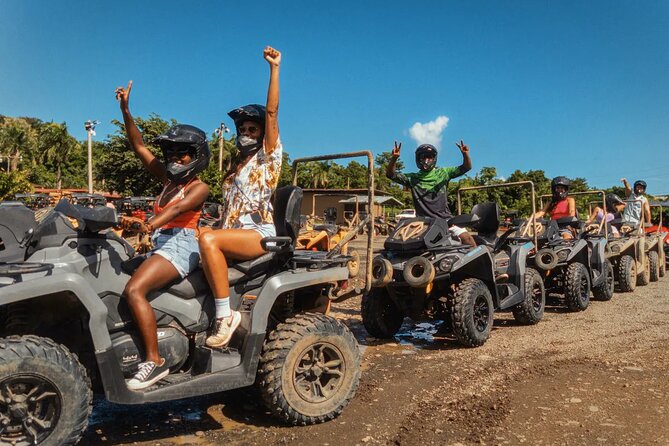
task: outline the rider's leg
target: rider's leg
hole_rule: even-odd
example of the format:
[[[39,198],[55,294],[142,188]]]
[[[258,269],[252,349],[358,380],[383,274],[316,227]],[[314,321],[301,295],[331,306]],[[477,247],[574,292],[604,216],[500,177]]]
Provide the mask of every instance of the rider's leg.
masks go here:
[[[473,237],[470,233],[465,231],[465,232],[459,235],[460,240],[464,243],[473,247],[476,247],[477,245]]]
[[[236,260],[246,260],[258,257],[266,252],[259,243],[263,236],[254,230],[234,229],[223,229],[208,232],[200,236],[199,243],[203,269],[216,300],[217,324],[214,334],[207,339],[207,345],[211,347],[221,347],[226,345],[235,329],[239,324],[240,316],[238,312],[234,312],[230,309],[229,298],[229,288],[227,259]]]
[[[163,362],[158,353],[157,332],[157,326],[154,312],[146,297],[149,292],[164,287],[181,276],[172,263],[160,255],[154,254],[144,261],[134,273],[125,288],[123,294],[126,298],[128,305],[135,320],[145,345],[146,361],[152,361],[159,365]]]
[[[466,230],[455,225],[451,225],[448,230],[454,235],[458,237],[462,243],[475,247],[477,246],[475,241],[471,235]]]

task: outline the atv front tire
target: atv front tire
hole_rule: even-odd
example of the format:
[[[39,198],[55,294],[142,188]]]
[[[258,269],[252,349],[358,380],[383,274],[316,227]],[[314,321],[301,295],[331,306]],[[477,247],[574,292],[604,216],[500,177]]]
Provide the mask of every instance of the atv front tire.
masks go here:
[[[590,296],[590,279],[588,270],[586,266],[579,262],[572,262],[567,268],[565,275],[565,289],[564,293],[569,311],[584,311],[589,306]]]
[[[478,279],[473,278],[469,278],[462,281],[458,286],[454,299],[452,314],[453,331],[458,341],[464,346],[471,347],[475,347],[483,345],[489,338],[493,323],[494,308],[491,294],[485,283]]]
[[[525,297],[523,302],[513,307],[513,315],[515,320],[520,324],[529,325],[537,324],[543,317],[545,306],[545,291],[543,279],[539,273],[534,268],[527,268],[525,274]]]
[[[75,445],[86,428],[91,410],[92,395],[89,378],[84,368],[74,354],[61,345],[49,339],[35,336],[14,336],[0,339],[0,421],[0,444],[33,444],[41,446]]]
[[[637,285],[636,263],[634,258],[629,255],[624,255],[619,259],[617,275],[619,290],[622,292],[633,292]]]
[[[335,319],[321,314],[311,313],[303,313],[288,319],[269,334],[264,344],[258,368],[258,384],[264,403],[274,415],[288,424],[297,425],[309,425],[331,420],[338,416],[354,395],[359,384],[361,356],[356,340],[347,327]]]
[[[363,324],[368,333],[376,338],[387,339],[392,338],[399,330],[405,316],[388,294],[386,288],[373,288],[370,292],[363,296],[361,312]]]
[[[605,260],[602,267],[602,274],[606,275],[604,282],[597,286],[592,288],[594,299],[602,301],[607,301],[611,299],[614,293],[614,288],[615,284],[614,273],[613,267],[609,260]]]

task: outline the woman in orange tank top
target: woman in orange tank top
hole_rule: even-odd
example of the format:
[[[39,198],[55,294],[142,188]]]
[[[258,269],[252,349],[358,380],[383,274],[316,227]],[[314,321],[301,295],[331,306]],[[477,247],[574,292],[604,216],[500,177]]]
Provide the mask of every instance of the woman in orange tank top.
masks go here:
[[[566,217],[576,217],[576,207],[574,198],[568,196],[568,192],[570,185],[570,181],[566,177],[561,176],[553,178],[551,184],[552,199],[543,210],[539,211],[535,214],[535,219],[543,216],[549,213],[551,221]],[[563,238],[571,240],[574,236],[570,228],[559,231]]]
[[[119,101],[130,146],[150,173],[163,183],[163,190],[154,205],[154,216],[141,227],[140,232],[152,233],[153,249],[129,280],[123,293],[143,339],[146,355],[135,376],[126,383],[131,390],[139,390],[149,387],[167,375],[170,370],[158,353],[157,328],[154,312],[146,297],[152,291],[165,287],[170,283],[189,274],[199,264],[199,251],[196,237],[197,223],[204,203],[209,193],[209,187],[195,176],[209,165],[210,152],[205,133],[196,127],[185,125],[176,125],[163,134],[154,139],[153,143],[163,150],[164,160],[157,159],[146,146],[129,110],[129,97],[132,84],[131,80],[126,88],[120,87],[116,89],[116,97]]]

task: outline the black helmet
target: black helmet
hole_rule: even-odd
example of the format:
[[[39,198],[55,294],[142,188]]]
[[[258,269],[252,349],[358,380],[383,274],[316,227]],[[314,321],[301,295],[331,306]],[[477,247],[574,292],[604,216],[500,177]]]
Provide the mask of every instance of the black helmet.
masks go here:
[[[436,165],[438,152],[434,146],[430,144],[423,144],[418,146],[415,152],[415,160],[418,168],[422,171],[430,171]],[[433,160],[430,162],[424,160],[429,157]]]
[[[569,179],[563,176],[559,176],[552,179],[551,185],[551,191],[554,199],[563,199],[567,197],[568,193],[571,183]],[[566,191],[559,193],[556,190],[557,186],[565,186]]]
[[[254,141],[244,141],[240,134],[239,127],[244,122],[249,121],[257,123],[260,127],[263,134],[265,130],[266,110],[264,106],[257,104],[252,104],[240,107],[229,112],[228,114],[233,120],[235,124],[237,137],[236,140],[236,145],[243,156],[251,155],[259,150],[262,145],[262,140]]]
[[[633,190],[636,190],[637,185],[639,185],[643,187],[644,191],[647,189],[647,185],[645,181],[641,180],[636,180],[638,181],[635,181],[633,186]]]
[[[190,125],[179,124],[172,127],[162,134],[153,139],[153,144],[161,147],[165,159],[167,179],[178,184],[187,182],[198,174],[206,169],[209,163],[211,154],[205,133],[198,128]],[[174,151],[188,151],[192,158],[191,162],[185,165],[168,161],[168,154]]]
[[[625,203],[619,196],[613,193],[610,193],[606,195],[606,206],[607,212],[611,212],[612,213],[616,212],[616,205],[626,204]]]

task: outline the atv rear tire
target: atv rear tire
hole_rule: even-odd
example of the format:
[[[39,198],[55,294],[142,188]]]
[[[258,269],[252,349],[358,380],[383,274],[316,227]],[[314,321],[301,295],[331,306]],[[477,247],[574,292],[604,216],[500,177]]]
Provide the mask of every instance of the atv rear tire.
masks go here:
[[[657,282],[660,276],[659,259],[657,251],[652,251],[648,253],[648,261],[650,270],[649,277],[650,282]]]
[[[628,255],[623,255],[620,259],[617,270],[618,274],[617,275],[619,290],[622,292],[633,292],[637,285],[636,262],[632,256]]]
[[[641,286],[645,286],[649,284],[650,282],[651,271],[649,258],[647,254],[646,257],[643,267],[643,271],[637,276],[637,285]]]
[[[452,318],[454,334],[459,342],[463,345],[469,347],[475,347],[483,345],[489,338],[493,323],[494,308],[491,293],[485,283],[478,279],[473,278],[469,278],[462,281],[458,286],[454,299]]]
[[[614,293],[615,281],[614,276],[614,272],[613,267],[609,260],[605,260],[602,267],[602,274],[606,274],[606,278],[601,284],[597,286],[592,288],[594,299],[602,301],[607,301],[611,299]]]
[[[590,279],[588,270],[586,266],[579,262],[572,262],[567,268],[565,275],[565,297],[569,311],[584,311],[589,306],[590,296]]]
[[[264,402],[273,415],[289,424],[296,425],[309,425],[331,420],[338,416],[354,395],[359,385],[361,356],[356,340],[347,327],[335,319],[321,314],[311,313],[303,313],[290,318],[269,334],[264,344],[258,368],[258,386]]]
[[[361,314],[364,327],[370,335],[377,338],[386,339],[392,338],[399,330],[402,324],[404,317],[402,312],[388,294],[386,288],[373,288],[370,292],[363,296]]]
[[[86,428],[91,410],[92,395],[90,381],[83,366],[79,362],[75,355],[61,345],[49,339],[35,336],[14,336],[0,340],[0,419],[3,420],[0,430],[0,444],[35,444],[43,446],[75,445]]]
[[[523,302],[513,307],[513,315],[515,320],[519,323],[525,325],[532,325],[536,324],[542,319],[545,307],[545,291],[543,279],[541,275],[532,268],[527,268],[525,274],[525,297]]]

